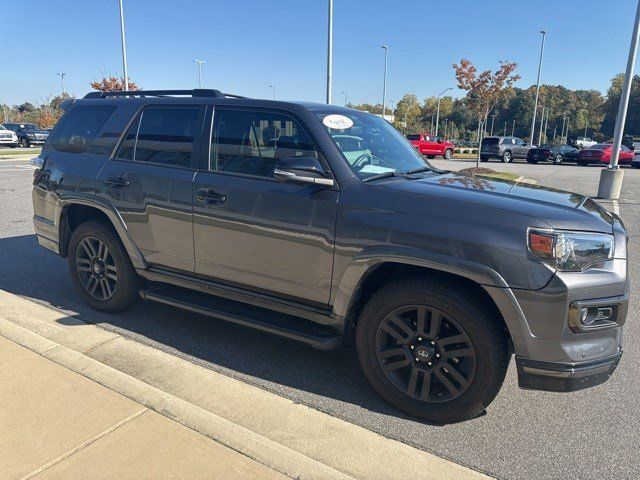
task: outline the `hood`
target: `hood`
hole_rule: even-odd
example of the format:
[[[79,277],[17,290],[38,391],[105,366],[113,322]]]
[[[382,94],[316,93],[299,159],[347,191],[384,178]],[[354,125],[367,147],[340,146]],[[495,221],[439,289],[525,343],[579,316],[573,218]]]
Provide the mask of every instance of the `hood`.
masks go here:
[[[475,204],[534,217],[555,229],[578,230],[611,233],[613,229],[614,217],[589,197],[579,194],[556,189],[512,181],[470,176],[453,172],[448,172],[440,175],[436,174],[415,180],[397,178],[384,183],[387,188],[414,194],[443,198],[458,202],[468,203],[471,207]]]
[[[46,130],[37,128],[35,129],[24,129],[23,132],[28,133],[34,133],[45,134],[49,134],[50,132]]]

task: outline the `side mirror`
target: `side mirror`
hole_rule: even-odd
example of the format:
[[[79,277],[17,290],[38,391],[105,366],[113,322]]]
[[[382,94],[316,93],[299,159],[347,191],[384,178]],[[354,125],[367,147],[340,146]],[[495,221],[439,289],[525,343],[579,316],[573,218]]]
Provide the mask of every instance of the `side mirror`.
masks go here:
[[[334,180],[327,177],[320,163],[315,157],[301,156],[299,157],[285,157],[278,160],[274,169],[274,177],[282,182],[295,183],[306,185],[316,185],[328,187],[334,186]]]

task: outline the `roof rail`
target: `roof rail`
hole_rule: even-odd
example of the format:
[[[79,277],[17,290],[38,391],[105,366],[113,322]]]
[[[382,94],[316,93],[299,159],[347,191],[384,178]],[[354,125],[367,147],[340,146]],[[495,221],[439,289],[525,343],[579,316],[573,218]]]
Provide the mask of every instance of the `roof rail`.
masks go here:
[[[120,91],[96,91],[88,93],[84,98],[87,99],[95,98],[118,97],[154,97],[177,96],[205,97],[212,98],[224,98],[227,96],[237,97],[234,95],[227,95],[215,89],[194,89],[192,90],[150,90]]]

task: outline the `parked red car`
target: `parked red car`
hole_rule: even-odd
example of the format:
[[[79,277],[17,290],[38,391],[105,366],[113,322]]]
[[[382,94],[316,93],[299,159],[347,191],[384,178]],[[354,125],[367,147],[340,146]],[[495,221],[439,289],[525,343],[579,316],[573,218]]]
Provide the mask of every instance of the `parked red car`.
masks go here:
[[[578,165],[586,166],[592,163],[609,164],[612,154],[612,149],[613,145],[609,143],[605,144],[597,144],[589,148],[581,150],[578,157]],[[622,144],[619,156],[619,164],[631,164],[634,158],[634,152]]]
[[[426,156],[431,159],[435,158],[437,156],[441,156],[446,159],[450,159],[453,155],[455,147],[453,143],[449,142],[430,134],[408,134],[407,138],[413,145],[417,147],[421,154]]]

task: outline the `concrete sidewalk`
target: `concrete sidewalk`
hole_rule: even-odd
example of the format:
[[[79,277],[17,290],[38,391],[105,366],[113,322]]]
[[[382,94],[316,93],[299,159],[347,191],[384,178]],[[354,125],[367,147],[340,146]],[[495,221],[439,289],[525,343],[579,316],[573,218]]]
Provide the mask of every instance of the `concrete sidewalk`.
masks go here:
[[[0,335],[0,479],[59,479],[90,478],[94,480],[112,478],[159,479],[180,478],[199,479],[279,479],[287,477],[164,416],[9,340]]]

